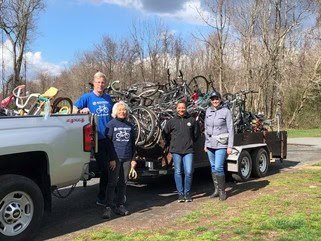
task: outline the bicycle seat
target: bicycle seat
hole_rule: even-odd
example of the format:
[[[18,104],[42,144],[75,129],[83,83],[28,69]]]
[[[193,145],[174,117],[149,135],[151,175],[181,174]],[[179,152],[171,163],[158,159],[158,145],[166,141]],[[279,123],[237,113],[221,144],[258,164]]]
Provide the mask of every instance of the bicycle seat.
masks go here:
[[[54,87],[50,87],[49,89],[42,94],[40,95],[47,98],[51,98],[55,97],[58,93],[59,90],[58,89]]]

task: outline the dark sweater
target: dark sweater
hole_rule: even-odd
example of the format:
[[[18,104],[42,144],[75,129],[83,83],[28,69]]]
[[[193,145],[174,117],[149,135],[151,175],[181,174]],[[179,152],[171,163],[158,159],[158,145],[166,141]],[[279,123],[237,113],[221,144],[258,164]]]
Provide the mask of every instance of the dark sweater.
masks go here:
[[[120,119],[116,118],[108,122],[106,132],[107,140],[111,152],[112,160],[130,160],[133,158],[135,151],[135,142],[134,129],[132,124],[124,119]]]
[[[183,154],[192,153],[194,152],[193,148],[193,144],[197,139],[199,135],[199,126],[197,122],[193,117],[187,113],[182,117],[178,116],[177,114],[171,119],[166,123],[163,133],[165,140],[167,146],[169,146],[169,151],[172,153]]]

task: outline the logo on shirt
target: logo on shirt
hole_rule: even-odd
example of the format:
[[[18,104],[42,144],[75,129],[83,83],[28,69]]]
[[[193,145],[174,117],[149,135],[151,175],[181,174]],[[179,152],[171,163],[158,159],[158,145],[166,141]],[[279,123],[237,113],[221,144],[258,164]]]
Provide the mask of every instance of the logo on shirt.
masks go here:
[[[115,137],[116,135],[116,141],[129,141],[130,135],[130,133],[126,130],[120,130],[116,133]]]
[[[96,114],[99,115],[104,115],[109,113],[109,108],[105,105],[99,105],[99,106],[96,110]]]
[[[191,127],[193,125],[189,122],[188,121],[187,126]]]

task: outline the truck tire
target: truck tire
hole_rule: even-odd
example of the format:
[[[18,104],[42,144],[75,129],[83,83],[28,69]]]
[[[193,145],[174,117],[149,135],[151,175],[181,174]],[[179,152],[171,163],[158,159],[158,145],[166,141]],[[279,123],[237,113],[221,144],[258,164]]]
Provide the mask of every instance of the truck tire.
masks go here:
[[[41,191],[37,184],[30,179],[19,175],[4,175],[0,177],[0,241],[15,241],[32,240],[32,238],[36,233],[36,231],[40,226],[44,210],[44,199]]]
[[[250,178],[252,170],[252,159],[248,151],[244,150],[243,150],[240,155],[238,161],[238,170],[237,174],[235,173],[232,174],[233,179],[237,181],[246,181]]]
[[[269,164],[269,157],[267,151],[264,149],[266,148],[259,148],[253,152],[252,157],[253,162],[252,175],[255,177],[263,177],[267,175]]]

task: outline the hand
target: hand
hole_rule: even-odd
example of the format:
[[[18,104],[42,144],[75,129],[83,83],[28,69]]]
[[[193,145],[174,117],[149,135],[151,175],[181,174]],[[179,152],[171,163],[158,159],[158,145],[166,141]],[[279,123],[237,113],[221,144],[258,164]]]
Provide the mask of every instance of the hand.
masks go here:
[[[86,114],[90,113],[89,107],[88,109],[87,107],[82,109],[78,112],[82,114]]]
[[[109,165],[110,169],[114,171],[116,167],[116,162],[117,161],[113,160],[109,162]]]
[[[131,163],[131,168],[134,169],[136,167],[137,163],[135,160],[132,160]]]
[[[208,150],[207,147],[204,147],[204,150],[207,154]]]
[[[227,148],[227,153],[228,155],[232,154],[232,148]]]

